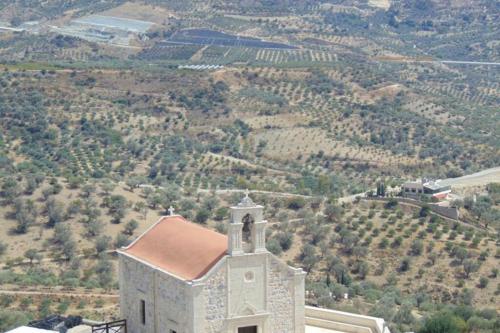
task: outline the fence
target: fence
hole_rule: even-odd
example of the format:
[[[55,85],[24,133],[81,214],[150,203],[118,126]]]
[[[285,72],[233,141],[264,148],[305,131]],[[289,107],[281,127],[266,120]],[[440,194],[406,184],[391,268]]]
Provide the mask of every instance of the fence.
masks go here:
[[[119,320],[102,324],[92,325],[92,333],[127,333],[127,326],[125,318],[124,320]]]

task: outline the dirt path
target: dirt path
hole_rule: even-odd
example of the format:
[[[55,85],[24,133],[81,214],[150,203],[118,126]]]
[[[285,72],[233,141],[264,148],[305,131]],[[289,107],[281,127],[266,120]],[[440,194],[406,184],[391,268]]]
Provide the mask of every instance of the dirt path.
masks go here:
[[[45,257],[40,260],[35,260],[31,263],[29,259],[24,259],[23,261],[17,262],[16,262],[15,266],[20,265],[28,265],[32,264],[35,265],[40,263],[49,262],[64,262],[68,260],[64,258],[61,258]],[[87,255],[81,254],[79,255],[74,256],[74,258],[87,259],[91,257],[95,257],[97,255],[95,254]],[[111,250],[103,251],[108,254],[112,254],[116,252],[116,250],[112,249],[114,250]],[[0,263],[0,269],[3,269],[7,267],[7,265],[5,262],[2,266]]]
[[[291,198],[294,197],[299,197],[308,199],[315,198],[320,198],[322,197],[304,195],[284,192],[273,192],[269,191],[253,190],[249,190],[249,193],[267,194],[270,195],[285,197]],[[205,193],[214,192],[218,194],[245,193],[246,190],[238,189],[224,189],[218,190],[198,189],[199,194],[200,193]]]
[[[255,169],[260,168],[264,169],[271,173],[275,174],[300,176],[300,175],[296,173],[283,170],[275,169],[260,165],[252,163],[248,161],[243,159],[239,159],[232,156],[228,156],[209,152],[206,156],[212,156],[219,159],[223,159],[231,161],[237,163],[241,163],[241,164]]]
[[[97,298],[101,298],[118,299],[120,295],[116,294],[89,293],[74,292],[72,291],[51,291],[29,290],[0,290],[0,295],[15,295],[38,296],[48,296],[71,297],[76,297]]]

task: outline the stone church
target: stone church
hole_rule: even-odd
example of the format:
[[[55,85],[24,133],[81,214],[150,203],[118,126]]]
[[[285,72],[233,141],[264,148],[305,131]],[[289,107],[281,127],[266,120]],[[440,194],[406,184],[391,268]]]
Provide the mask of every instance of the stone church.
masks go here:
[[[303,270],[290,267],[266,250],[265,234],[266,222],[263,218],[263,207],[256,204],[246,195],[237,206],[232,207],[227,236],[223,235],[187,221],[181,216],[171,214],[162,218],[129,246],[119,251],[121,316],[127,319],[128,332],[134,333],[305,333],[305,274]]]

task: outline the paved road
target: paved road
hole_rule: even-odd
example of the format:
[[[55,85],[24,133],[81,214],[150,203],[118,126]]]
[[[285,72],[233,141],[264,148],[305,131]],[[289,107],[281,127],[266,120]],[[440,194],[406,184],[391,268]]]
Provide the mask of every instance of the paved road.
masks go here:
[[[466,61],[457,61],[447,60],[443,60],[441,61],[437,61],[446,64],[460,64],[481,65],[496,66],[500,66],[500,63],[494,62],[484,62]]]
[[[500,66],[500,62],[486,62],[476,61],[448,60],[426,59],[411,58],[403,57],[399,57],[389,58],[382,58],[384,59],[376,58],[380,61],[398,62],[409,63],[407,62],[414,63],[437,63],[453,65],[469,65],[490,66]]]
[[[483,186],[493,182],[497,182],[500,183],[500,167],[496,167],[489,169],[485,170],[472,174],[456,178],[450,178],[442,180],[441,183],[445,185],[450,185],[454,187]]]
[[[496,167],[494,168],[488,169],[472,174],[456,178],[450,178],[441,180],[441,184],[446,185],[450,185],[453,187],[457,188],[473,186],[482,186],[487,185],[493,182],[500,183],[500,167]],[[362,192],[364,193],[360,193],[339,198],[338,201],[340,203],[349,203],[354,202],[357,196],[363,198],[366,196],[366,192]],[[372,191],[374,192],[377,190],[373,189]]]

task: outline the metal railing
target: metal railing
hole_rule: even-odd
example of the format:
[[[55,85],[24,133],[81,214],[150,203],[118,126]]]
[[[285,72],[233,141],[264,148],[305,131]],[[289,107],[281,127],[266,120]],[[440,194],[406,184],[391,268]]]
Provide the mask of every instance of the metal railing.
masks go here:
[[[92,333],[127,333],[127,324],[125,319],[121,320],[119,320],[96,325],[92,325]]]

